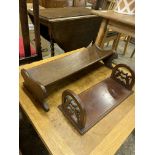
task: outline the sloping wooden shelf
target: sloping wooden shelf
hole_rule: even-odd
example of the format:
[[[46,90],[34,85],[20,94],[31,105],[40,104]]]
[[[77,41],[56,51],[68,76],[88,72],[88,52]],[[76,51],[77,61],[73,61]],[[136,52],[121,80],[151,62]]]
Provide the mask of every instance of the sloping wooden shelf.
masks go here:
[[[106,79],[86,90],[78,95],[73,92],[73,91],[69,90],[65,90],[62,95],[62,103],[59,107],[59,108],[63,113],[66,117],[74,126],[79,132],[80,134],[84,134],[87,131],[92,127],[107,114],[118,105],[128,97],[132,92],[132,88],[134,84],[135,79],[134,72],[127,66],[122,64],[118,64],[120,65],[115,66],[112,72],[111,77]],[[121,69],[121,68],[125,68],[126,73],[124,73]]]
[[[21,73],[24,79],[24,85],[33,95],[41,104],[44,110],[47,111],[49,110],[49,107],[47,103],[46,104],[46,99],[48,95],[48,87],[53,85],[57,83],[59,81],[91,65],[112,55],[114,53],[110,50],[106,51],[101,50],[94,46],[90,46],[92,47],[80,49],[82,50],[59,59],[34,67],[30,69],[23,69],[22,68]]]

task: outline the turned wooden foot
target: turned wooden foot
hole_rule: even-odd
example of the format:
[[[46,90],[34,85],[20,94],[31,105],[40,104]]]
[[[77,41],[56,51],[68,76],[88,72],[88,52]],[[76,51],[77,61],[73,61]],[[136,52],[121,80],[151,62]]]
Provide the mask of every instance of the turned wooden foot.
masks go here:
[[[113,68],[112,64],[113,60],[118,58],[118,54],[117,53],[113,53],[113,54],[105,59],[101,60],[104,62],[105,66],[106,66],[111,69]]]
[[[42,108],[46,111],[44,112],[48,112],[50,109],[48,103],[44,102],[42,102]]]

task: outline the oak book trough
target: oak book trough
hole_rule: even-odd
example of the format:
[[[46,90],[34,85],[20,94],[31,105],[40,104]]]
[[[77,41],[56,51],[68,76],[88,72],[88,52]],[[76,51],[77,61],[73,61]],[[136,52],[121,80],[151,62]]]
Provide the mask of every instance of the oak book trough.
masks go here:
[[[49,111],[49,106],[47,102],[48,92],[49,87],[51,87],[59,81],[89,66],[112,55],[113,51],[110,50],[106,51],[98,49],[96,46],[92,46],[88,48],[83,48],[77,52],[74,53],[66,56],[62,58],[57,59],[29,69],[23,69],[22,68],[21,73],[24,79],[24,85],[38,101],[45,111]]]
[[[132,93],[132,88],[134,84],[135,78],[134,73],[128,66],[121,64],[119,64],[113,68],[111,76],[88,89],[84,91],[77,95],[73,91],[69,90],[65,90],[62,95],[62,104],[58,106],[61,111],[62,111],[64,115],[73,125],[79,132],[80,134],[84,134],[87,131],[93,126],[107,114],[124,100]],[[124,70],[121,69],[124,68]]]

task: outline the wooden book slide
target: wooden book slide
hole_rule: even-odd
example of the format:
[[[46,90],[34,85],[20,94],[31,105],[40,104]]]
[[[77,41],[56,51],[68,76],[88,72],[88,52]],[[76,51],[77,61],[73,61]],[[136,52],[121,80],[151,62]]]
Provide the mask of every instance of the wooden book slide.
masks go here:
[[[113,54],[112,50],[106,51],[101,50],[94,46],[92,46],[88,48],[83,48],[78,52],[68,55],[62,58],[57,59],[29,69],[23,69],[22,68],[21,73],[24,79],[24,85],[39,102],[45,111],[49,111],[49,107],[47,102],[46,101],[47,98],[49,94],[48,95],[48,90],[49,86],[56,84],[59,81],[89,66]]]
[[[63,104],[59,105],[59,109],[63,112],[64,116],[69,120],[78,131],[80,134],[84,134],[87,131],[99,121],[107,114],[124,100],[132,93],[132,88],[134,84],[135,78],[134,73],[128,66],[121,64],[119,64],[113,68],[111,76],[90,88],[81,93],[77,95],[73,91],[69,90],[65,90],[62,95],[62,103]]]

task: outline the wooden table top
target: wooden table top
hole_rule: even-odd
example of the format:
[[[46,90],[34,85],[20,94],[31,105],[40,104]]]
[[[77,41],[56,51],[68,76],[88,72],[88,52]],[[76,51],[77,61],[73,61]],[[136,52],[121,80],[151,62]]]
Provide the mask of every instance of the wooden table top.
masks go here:
[[[82,136],[78,133],[74,127],[70,124],[57,107],[61,104],[61,96],[63,91],[67,89],[72,89],[75,93],[79,93],[87,89],[106,78],[111,74],[111,70],[106,67],[101,63],[96,63],[96,64],[68,78],[59,85],[57,87],[49,97],[48,99],[50,107],[50,111],[47,113],[42,110],[35,102],[36,102],[30,95],[23,87],[23,79],[21,75],[20,76],[19,88],[20,94],[20,105],[31,121],[38,134],[49,151],[51,153],[55,155],[86,155],[93,154],[97,155],[110,154],[114,154],[129,135],[134,128],[134,94],[133,94],[123,102],[86,133]],[[27,68],[27,69],[64,56],[79,51],[77,50],[70,52],[53,57],[26,65],[20,67],[20,69]]]
[[[64,8],[50,8],[40,9],[39,13],[40,17],[45,19],[48,20],[52,20],[58,18],[62,18],[75,17],[80,16],[80,17],[89,15],[93,15],[94,14],[90,11],[92,10],[87,8],[81,7],[68,7]],[[33,14],[32,9],[28,11],[32,14],[32,12]]]
[[[124,23],[125,24],[132,25],[130,26],[135,26],[135,16],[134,15],[130,15],[120,14],[115,12],[111,10],[104,10],[102,11],[92,10],[92,14],[93,13],[99,16],[113,20]]]

